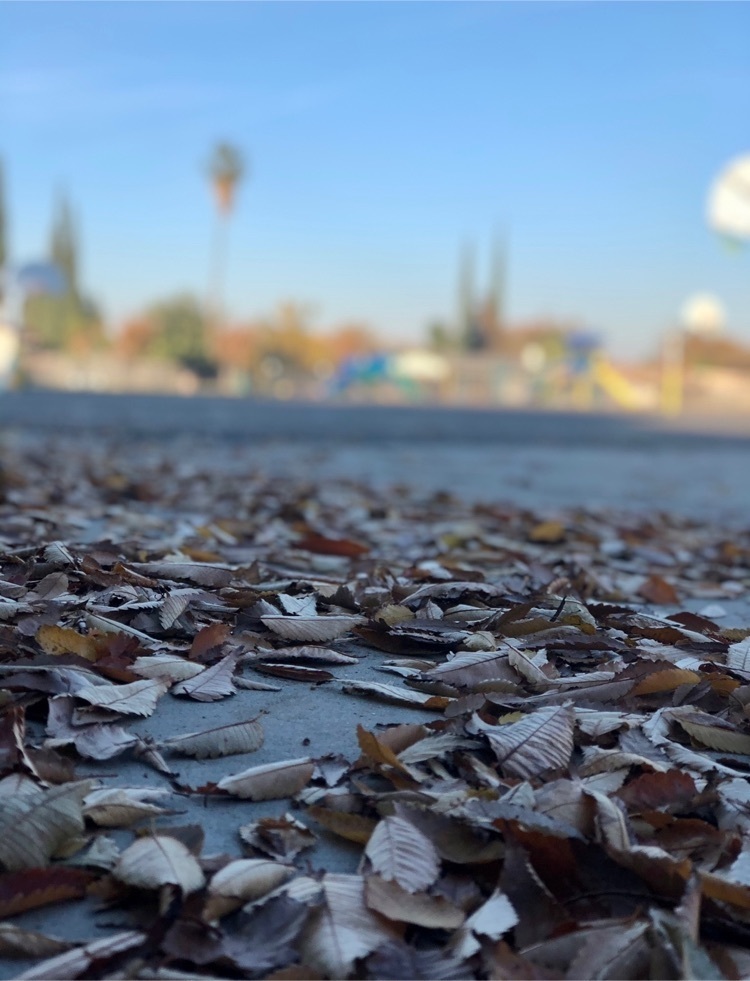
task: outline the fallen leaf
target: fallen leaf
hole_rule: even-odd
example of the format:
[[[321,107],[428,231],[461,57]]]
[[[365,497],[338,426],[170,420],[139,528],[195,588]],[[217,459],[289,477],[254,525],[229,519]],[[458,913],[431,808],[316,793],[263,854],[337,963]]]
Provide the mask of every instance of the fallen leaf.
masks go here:
[[[81,870],[56,866],[41,868],[24,868],[20,871],[0,873],[0,918],[4,919],[30,910],[71,900],[82,899],[86,894],[87,887],[94,878],[92,874]]]
[[[462,925],[465,919],[465,913],[442,896],[432,896],[422,892],[407,891],[394,880],[385,879],[377,875],[366,876],[365,897],[367,907],[398,923],[410,923],[430,929],[454,930]]]
[[[85,700],[88,704],[119,714],[145,717],[152,714],[158,700],[168,689],[168,685],[159,678],[137,681],[122,685],[99,685],[95,687],[82,688],[75,692],[75,698]]]
[[[53,981],[53,979],[71,979],[84,976],[95,963],[100,969],[117,956],[141,946],[147,939],[146,933],[131,930],[118,933],[89,943],[41,962],[18,976],[18,981]]]
[[[44,652],[54,656],[68,654],[74,654],[93,662],[97,660],[100,653],[97,646],[97,637],[93,635],[83,635],[70,628],[54,625],[42,625],[37,632],[36,639]]]
[[[25,930],[8,923],[0,923],[0,956],[7,958],[31,958],[50,957],[69,950],[73,943],[34,931]]]
[[[679,603],[679,597],[674,587],[662,577],[653,573],[641,585],[638,590],[639,595],[651,603],[658,605],[673,605]]]
[[[229,863],[214,875],[208,885],[208,894],[203,915],[209,920],[219,919],[243,904],[257,899],[270,892],[293,875],[295,867],[264,859],[239,859]]]
[[[395,928],[365,906],[364,878],[357,875],[342,875],[327,873],[323,878],[324,903],[312,913],[300,937],[299,948],[305,963],[329,977],[343,978],[348,976],[356,960],[363,957],[398,935]]]
[[[222,778],[217,785],[219,789],[244,799],[259,800],[277,799],[294,796],[311,778],[316,765],[310,757],[272,763],[247,769],[237,774]]]
[[[186,696],[197,701],[205,702],[216,701],[234,694],[236,690],[233,683],[233,678],[238,656],[235,652],[226,656],[214,665],[206,669],[199,675],[181,682],[171,689],[171,694],[178,696]]]
[[[9,872],[40,867],[47,864],[54,853],[70,839],[80,834],[83,830],[82,801],[91,788],[91,781],[81,781],[47,789],[39,789],[34,793],[26,793],[10,798],[0,797],[0,865]]]
[[[220,621],[216,621],[200,629],[193,639],[189,655],[190,659],[197,661],[203,660],[209,652],[221,646],[228,638],[231,632],[231,628],[229,624]]]
[[[282,638],[300,643],[320,643],[330,641],[342,636],[361,622],[361,618],[341,615],[317,616],[298,616],[269,615],[261,617],[262,624]]]
[[[486,734],[492,749],[503,771],[524,778],[534,777],[547,771],[567,766],[573,750],[574,711],[570,702],[563,705],[540,709],[531,713],[520,721],[486,730]]]
[[[186,895],[203,887],[204,882],[203,873],[196,859],[186,847],[177,839],[161,835],[154,835],[136,841],[125,850],[112,870],[112,874],[121,881],[128,885],[144,889],[159,889],[165,884],[177,885]]]
[[[364,854],[369,860],[373,869],[382,879],[394,881],[407,892],[418,893],[434,883],[440,873],[440,858],[430,839],[408,821],[397,816],[382,818],[369,839]]]
[[[262,724],[257,718],[245,722],[233,723],[215,728],[173,737],[162,741],[162,745],[176,752],[199,759],[212,758],[223,756],[253,752],[263,746],[264,734]]]

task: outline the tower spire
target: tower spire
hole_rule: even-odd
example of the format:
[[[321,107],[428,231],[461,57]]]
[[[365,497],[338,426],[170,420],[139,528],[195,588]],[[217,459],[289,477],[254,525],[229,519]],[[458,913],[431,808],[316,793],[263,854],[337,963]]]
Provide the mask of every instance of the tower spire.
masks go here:
[[[465,243],[462,249],[459,264],[459,287],[458,334],[460,346],[465,349],[470,347],[475,315],[474,278],[475,256],[473,243]]]

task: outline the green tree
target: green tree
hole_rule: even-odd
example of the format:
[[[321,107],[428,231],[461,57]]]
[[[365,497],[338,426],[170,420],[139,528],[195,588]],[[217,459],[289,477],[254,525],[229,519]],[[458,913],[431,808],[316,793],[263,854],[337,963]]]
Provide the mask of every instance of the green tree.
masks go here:
[[[25,320],[35,344],[46,349],[84,353],[102,345],[105,341],[101,315],[92,300],[82,295],[79,286],[79,250],[77,229],[70,203],[65,195],[60,195],[54,210],[50,238],[49,257],[60,269],[64,275],[66,287],[63,295],[37,295],[29,297],[25,306]]]
[[[69,293],[74,296],[78,296],[78,244],[75,223],[70,203],[65,195],[60,195],[57,202],[53,219],[49,251],[51,259],[58,266],[65,276]]]
[[[245,164],[242,154],[237,148],[226,142],[220,142],[215,147],[208,164],[208,175],[217,208],[217,216],[211,262],[211,277],[209,289],[209,302],[213,309],[214,317],[220,320],[223,302],[223,291],[226,268],[228,239],[228,223],[235,206],[237,189],[245,172]]]
[[[210,352],[207,321],[203,310],[195,298],[189,295],[182,295],[158,303],[152,307],[146,316],[151,328],[151,334],[145,353],[153,358],[180,363],[202,377],[210,377],[215,374],[215,364]]]

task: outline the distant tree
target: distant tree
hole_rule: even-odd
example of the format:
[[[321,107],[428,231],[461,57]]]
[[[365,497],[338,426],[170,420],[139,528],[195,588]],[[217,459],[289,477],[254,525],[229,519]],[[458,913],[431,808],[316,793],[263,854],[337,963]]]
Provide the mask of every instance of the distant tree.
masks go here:
[[[181,295],[158,303],[149,310],[145,318],[151,329],[146,335],[143,353],[148,357],[175,362],[192,370],[201,377],[211,377],[215,374],[216,366],[210,349],[207,320],[204,312],[197,300],[189,295]]]
[[[215,147],[209,162],[209,175],[219,212],[226,215],[232,212],[235,200],[236,188],[243,176],[245,169],[243,156],[237,148],[225,142],[220,142]]]
[[[428,326],[427,330],[429,347],[438,352],[444,352],[456,346],[455,342],[451,335],[451,330],[443,321],[433,321]]]
[[[134,359],[147,357],[154,338],[154,324],[144,315],[140,315],[127,321],[121,328],[116,338],[115,345],[115,350],[118,355],[126,359]]]
[[[105,342],[104,328],[99,311],[92,301],[69,293],[61,296],[47,295],[33,295],[27,299],[25,307],[25,319],[33,343],[41,348],[77,354],[85,354],[103,346]]]
[[[234,209],[237,189],[245,172],[245,164],[242,154],[237,148],[226,142],[220,142],[215,146],[208,165],[208,174],[217,207],[217,218],[212,255],[212,266],[209,303],[214,307],[213,312],[216,319],[220,319],[223,303],[223,293],[227,256],[228,220]]]
[[[53,262],[58,266],[65,276],[69,293],[75,297],[78,293],[78,248],[77,233],[70,203],[65,195],[61,193],[56,204],[51,231],[50,246],[50,256]]]
[[[63,295],[32,295],[25,303],[25,318],[33,343],[43,348],[82,354],[104,345],[105,337],[101,315],[93,301],[81,293],[79,286],[79,244],[72,209],[66,196],[61,194],[55,206],[50,236],[49,257],[64,274],[66,287]]]

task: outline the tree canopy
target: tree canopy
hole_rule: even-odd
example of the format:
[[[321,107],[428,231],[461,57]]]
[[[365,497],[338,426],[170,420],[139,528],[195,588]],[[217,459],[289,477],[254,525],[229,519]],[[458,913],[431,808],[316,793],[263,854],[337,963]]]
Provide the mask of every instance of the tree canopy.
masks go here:
[[[101,345],[105,339],[101,317],[93,301],[82,294],[79,285],[79,243],[77,230],[71,206],[66,195],[61,194],[55,204],[49,242],[49,257],[59,268],[65,277],[66,289],[61,295],[40,294],[29,297],[25,305],[25,320],[34,343],[40,347],[53,350],[63,350],[81,353]]]
[[[237,186],[243,177],[246,169],[242,153],[234,146],[226,142],[220,142],[215,146],[208,165],[208,172],[219,210],[226,215],[233,209]]]

